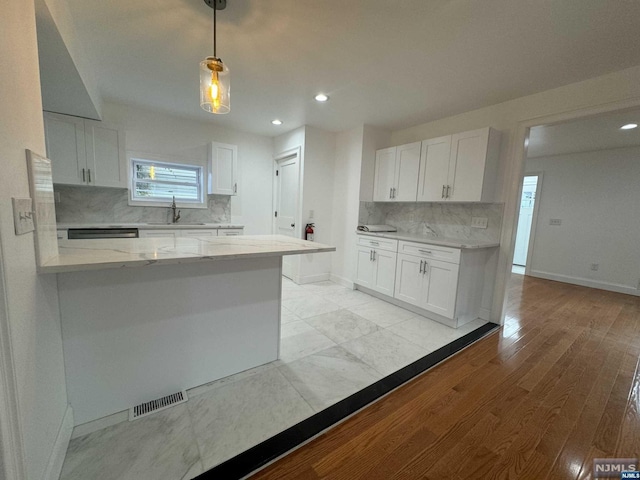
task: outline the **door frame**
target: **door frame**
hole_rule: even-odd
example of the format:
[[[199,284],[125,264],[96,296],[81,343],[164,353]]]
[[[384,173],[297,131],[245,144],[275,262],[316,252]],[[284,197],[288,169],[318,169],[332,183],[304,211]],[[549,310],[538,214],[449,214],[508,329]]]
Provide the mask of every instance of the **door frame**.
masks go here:
[[[508,285],[511,274],[512,262],[514,253],[522,185],[521,181],[524,175],[530,129],[536,126],[559,124],[578,119],[640,107],[640,96],[621,100],[527,119],[517,122],[513,139],[509,146],[505,176],[504,191],[505,206],[503,216],[503,224],[500,241],[502,251],[498,263],[498,268],[492,306],[492,317],[498,319],[501,325],[505,323],[508,300]]]
[[[273,175],[272,173],[273,182],[272,186],[273,194],[272,212],[276,212],[279,199],[279,193],[277,188],[278,180],[276,173],[278,169],[278,162],[291,157],[297,157],[299,166],[298,173],[298,195],[296,213],[296,226],[294,229],[294,237],[299,238],[301,234],[302,202],[302,179],[303,171],[302,166],[301,147],[299,146],[281,152],[275,155],[273,159]],[[275,215],[272,215],[272,234],[277,234],[277,223]]]

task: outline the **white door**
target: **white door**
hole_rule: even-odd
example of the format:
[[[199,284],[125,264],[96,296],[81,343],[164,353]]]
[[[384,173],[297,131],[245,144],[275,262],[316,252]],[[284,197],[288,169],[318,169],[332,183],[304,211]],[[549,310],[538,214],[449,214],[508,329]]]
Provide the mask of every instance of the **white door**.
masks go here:
[[[53,114],[46,112],[44,116],[45,135],[47,155],[52,162],[53,183],[73,185],[87,185],[86,147],[85,142],[84,121],[80,118],[65,115]]]
[[[397,258],[396,277],[396,281],[394,298],[398,299],[420,307],[423,276],[421,270],[424,260],[412,255],[398,254]]]
[[[526,176],[524,179],[520,207],[517,229],[513,262],[514,265],[526,266],[527,257],[530,240],[531,229],[535,203],[538,180],[538,176]]]
[[[449,186],[448,199],[454,201],[466,201],[470,202],[481,201],[489,135],[489,127],[481,129],[452,135],[451,153],[449,167]]]
[[[451,135],[450,135],[422,141],[419,181],[417,197],[417,201],[429,202],[436,201],[442,201],[445,197],[448,178],[451,144]]]
[[[396,157],[396,146],[376,151],[375,171],[374,176],[374,201],[391,201],[392,193],[392,189],[395,185]]]
[[[369,288],[373,288],[373,279],[374,275],[373,270],[373,250],[368,247],[362,247],[357,247],[356,274],[355,283]]]
[[[392,197],[394,201],[415,202],[417,193],[418,183],[418,177],[420,164],[421,142],[416,142],[397,147],[396,156],[395,186]]]
[[[381,293],[389,296],[393,296],[395,288],[395,283],[396,263],[397,253],[380,250],[374,250],[373,261],[373,289]]]
[[[298,238],[299,225],[296,225],[299,211],[299,159],[297,154],[277,161],[276,180],[276,212],[275,233]],[[289,278],[293,278],[294,262],[291,256],[283,256],[283,275]]]
[[[423,275],[425,277],[422,287],[422,303],[420,306],[425,309],[453,320],[455,313],[455,304],[457,292],[459,265],[450,263],[433,260],[427,260]]]
[[[237,146],[221,143],[213,142],[210,144],[209,179],[209,194],[233,195],[237,195]]]
[[[101,122],[85,120],[85,138],[87,161],[87,184],[106,187],[127,187],[127,174],[124,141],[124,133]]]

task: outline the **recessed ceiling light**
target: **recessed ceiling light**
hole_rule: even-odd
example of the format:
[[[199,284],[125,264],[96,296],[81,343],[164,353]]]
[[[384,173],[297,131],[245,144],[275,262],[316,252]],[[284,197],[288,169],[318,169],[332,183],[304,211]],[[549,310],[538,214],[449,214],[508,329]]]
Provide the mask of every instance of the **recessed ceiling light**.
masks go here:
[[[329,98],[326,94],[320,93],[314,97],[316,101],[321,102],[326,102]]]
[[[270,122],[274,125],[282,125],[283,123],[282,121],[278,119],[275,119]]]
[[[637,124],[633,123],[628,123],[630,124],[626,124],[619,128],[623,130],[628,130],[637,128],[638,126]]]

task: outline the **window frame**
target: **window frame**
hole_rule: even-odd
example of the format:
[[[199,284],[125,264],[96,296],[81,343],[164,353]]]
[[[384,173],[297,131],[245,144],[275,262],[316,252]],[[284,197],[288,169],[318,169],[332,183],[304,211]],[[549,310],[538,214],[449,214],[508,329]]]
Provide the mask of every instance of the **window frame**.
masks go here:
[[[185,209],[204,209],[208,208],[207,201],[208,188],[207,184],[208,174],[206,162],[193,159],[136,152],[127,152],[128,174],[129,177],[128,186],[129,193],[128,198],[128,205],[133,206],[162,207],[166,208],[171,206],[172,201],[165,201],[158,198],[147,200],[134,196],[136,179],[135,174],[135,166],[136,162],[151,162],[164,164],[177,167],[187,167],[194,168],[199,170],[199,201],[187,201],[183,199],[176,198],[176,206]]]

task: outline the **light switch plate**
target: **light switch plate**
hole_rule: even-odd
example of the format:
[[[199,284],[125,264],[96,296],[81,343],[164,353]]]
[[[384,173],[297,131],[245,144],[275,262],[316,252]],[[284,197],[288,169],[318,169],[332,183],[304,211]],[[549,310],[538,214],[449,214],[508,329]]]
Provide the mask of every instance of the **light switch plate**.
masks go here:
[[[33,208],[33,203],[31,198],[12,198],[14,222],[14,226],[16,235],[26,234],[35,230],[33,218],[34,217]]]
[[[550,219],[549,224],[552,225],[557,226],[561,225],[562,221],[561,219]]]
[[[488,226],[488,218],[486,217],[472,217],[471,223],[471,227],[474,228],[486,229]]]

